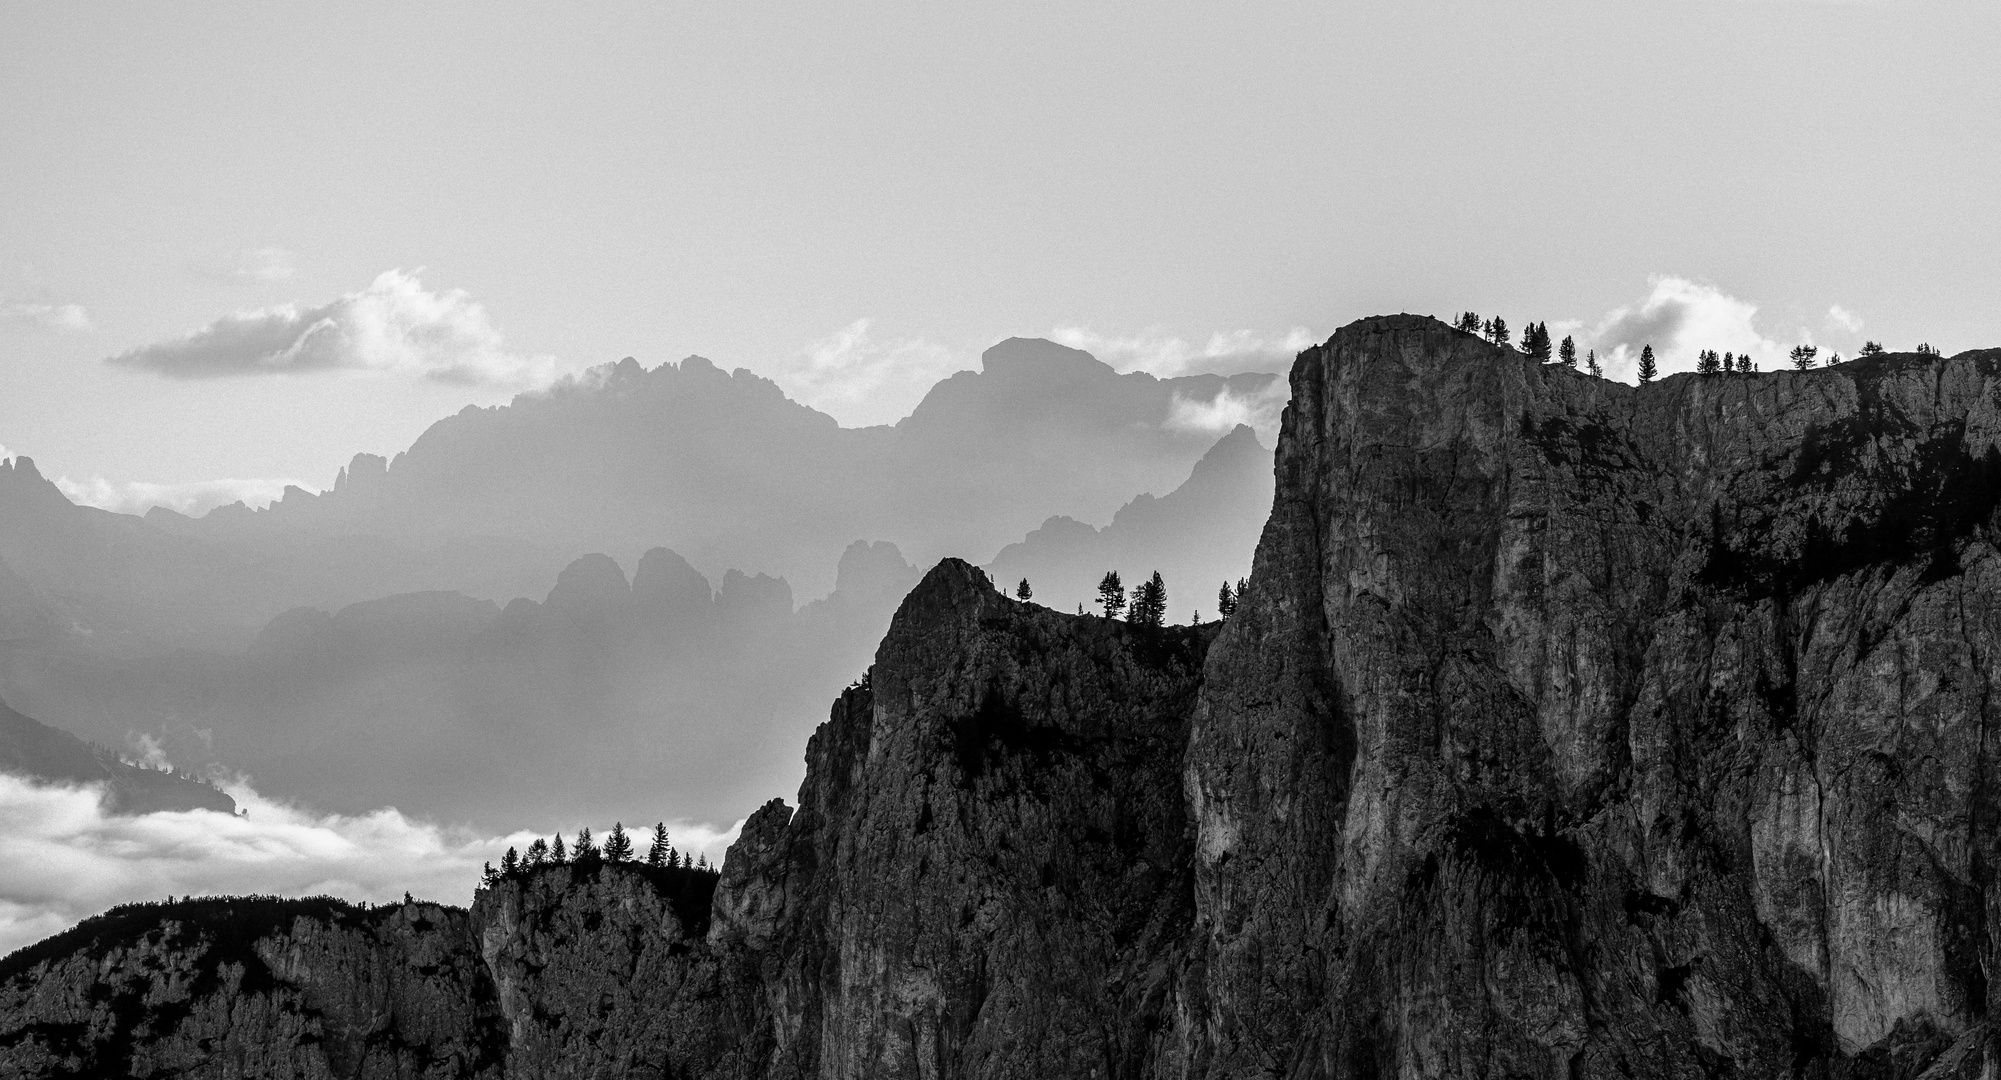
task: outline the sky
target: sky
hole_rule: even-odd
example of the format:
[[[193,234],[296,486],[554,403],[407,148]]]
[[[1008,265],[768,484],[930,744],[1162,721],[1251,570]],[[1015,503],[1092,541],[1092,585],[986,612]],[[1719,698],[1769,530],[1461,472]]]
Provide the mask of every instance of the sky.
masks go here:
[[[2001,6],[1967,2],[1457,2],[1225,5],[798,3],[544,5],[0,3],[0,452],[31,455],[77,499],[126,508],[270,496],[287,480],[322,488],[354,452],[395,453],[438,417],[631,354],[650,366],[694,353],[759,372],[849,424],[895,421],[930,385],[1009,334],[1054,336],[1128,370],[1281,369],[1300,345],[1370,313],[1478,311],[1575,335],[1622,378],[1644,342],[1680,371],[1701,347],[1749,351],[1768,367],[1800,341],[1850,355],[1864,340],[1956,350],[2001,344],[2001,122]]]

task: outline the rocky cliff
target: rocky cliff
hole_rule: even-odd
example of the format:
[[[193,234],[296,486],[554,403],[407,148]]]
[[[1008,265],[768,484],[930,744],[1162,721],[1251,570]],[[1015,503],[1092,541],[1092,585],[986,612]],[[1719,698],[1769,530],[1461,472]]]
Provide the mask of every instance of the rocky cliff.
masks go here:
[[[1215,1075],[1910,1075],[1947,1053],[1978,1057],[1987,1033],[1994,850],[1992,704],[2001,626],[1994,512],[2001,487],[2001,351],[1953,357],[1881,356],[1821,371],[1679,377],[1638,389],[1531,362],[1427,319],[1405,316],[1360,321],[1299,358],[1278,456],[1276,499],[1244,604],[1213,650],[1188,752],[1187,801],[1196,829],[1204,1067]]]
[[[1278,453],[1276,496],[1246,597],[1228,624],[1153,630],[1013,602],[970,566],[943,562],[906,599],[870,670],[813,737],[797,810],[775,800],[748,820],[710,900],[631,867],[547,868],[484,888],[469,914],[419,905],[236,925],[216,917],[89,924],[0,966],[0,1075],[354,1075],[747,1077],[1943,1077],[1991,1074],[1995,814],[1986,732],[2001,631],[1995,509],[2001,501],[2001,353],[1879,357],[1814,372],[1683,376],[1638,389],[1535,363],[1426,318],[1360,321],[1299,358]],[[202,935],[231,945],[208,967],[173,950]]]

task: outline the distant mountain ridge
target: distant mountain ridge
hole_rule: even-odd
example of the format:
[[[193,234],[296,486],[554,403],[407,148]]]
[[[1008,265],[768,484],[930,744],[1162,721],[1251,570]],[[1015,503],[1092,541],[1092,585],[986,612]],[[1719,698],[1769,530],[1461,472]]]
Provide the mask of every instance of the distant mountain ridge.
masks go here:
[[[323,495],[294,489],[266,511],[226,506],[197,519],[156,508],[142,518],[72,505],[27,457],[0,466],[0,692],[54,724],[116,746],[138,731],[160,740],[174,760],[246,770],[267,793],[352,812],[378,805],[510,826],[570,814],[617,815],[652,780],[672,778],[671,812],[728,819],[748,810],[754,793],[796,780],[798,762],[785,748],[812,723],[824,699],[856,676],[916,569],[942,553],[1019,563],[1051,602],[1113,568],[1134,577],[1162,569],[1176,621],[1212,607],[1217,581],[1243,575],[1270,493],[1270,457],[1247,428],[1226,437],[1187,418],[1222,399],[1269,398],[1277,375],[1158,377],[1119,373],[1083,352],[1045,341],[1009,338],[986,352],[981,369],[943,379],[899,425],[847,430],[747,370],[726,373],[700,357],[647,369],[628,359],[498,408],[469,408],[440,421],[395,458],[358,453]],[[1023,538],[1059,522],[1108,522],[1103,536],[1072,549]]]
[[[271,545],[288,533],[365,534],[424,545],[453,537],[490,536],[557,550],[635,550],[665,544],[699,564],[755,567],[816,593],[848,537],[888,536],[921,562],[945,553],[977,558],[1018,537],[1053,513],[1101,521],[1136,493],[1175,485],[1222,432],[1176,424],[1176,402],[1211,402],[1224,392],[1254,396],[1280,378],[1264,373],[1160,379],[1145,373],[1121,374],[1084,352],[1039,339],[1011,338],[986,351],[981,372],[961,372],[936,384],[911,414],[896,425],[851,429],[786,397],[776,384],[741,368],[728,374],[701,356],[648,369],[629,358],[500,407],[466,409],[437,423],[393,459],[358,454],[325,494],[293,489],[264,511],[224,506],[197,520],[158,509],[147,516],[179,533]]]
[[[157,811],[209,810],[234,815],[237,805],[228,794],[198,779],[122,761],[116,754],[32,719],[0,702],[0,771],[47,783],[104,786],[107,809],[114,813],[141,814]]]

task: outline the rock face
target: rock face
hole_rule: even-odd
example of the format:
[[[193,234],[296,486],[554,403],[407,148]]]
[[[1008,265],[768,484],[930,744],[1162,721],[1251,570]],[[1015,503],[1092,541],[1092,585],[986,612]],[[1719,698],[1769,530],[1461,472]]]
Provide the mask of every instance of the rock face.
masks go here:
[[[499,1078],[499,1012],[467,942],[465,911],[416,903],[371,910],[325,899],[231,898],[124,907],[6,958],[0,969],[0,1075],[64,1077],[160,1076],[227,1077]]]
[[[1815,372],[1677,377],[1639,390],[1530,361],[1429,320],[1406,316],[1357,322],[1298,360],[1278,458],[1278,496],[1244,603],[1213,651],[1188,756],[1189,810],[1196,823],[1204,1064],[1215,1075],[1909,1075],[1953,1044],[1986,1039],[1995,835],[1989,726],[2001,629],[1994,512],[2001,485],[2001,351],[1939,359],[1889,355]]]
[[[1135,1076],[1174,1056],[1177,950],[1191,923],[1189,832],[1179,793],[1181,758],[1211,627],[1144,632],[1111,620],[1063,615],[1006,598],[975,568],[950,560],[932,571],[901,609],[871,671],[871,687],[850,690],[808,746],[809,771],[796,814],[775,802],[750,820],[725,865],[711,941],[762,954],[776,1047],[771,1076],[912,1077]]]
[[[1228,624],[1154,631],[1009,600],[973,567],[943,562],[905,599],[866,679],[846,691],[812,740],[797,810],[775,800],[748,819],[711,897],[632,867],[546,868],[483,888],[469,914],[420,905],[232,922],[220,915],[109,916],[0,964],[0,1075],[371,1075],[775,1078],[1972,1077],[2001,1069],[1989,1032],[1996,899],[1993,764],[1985,735],[2000,644],[2001,353],[1883,357],[1800,374],[1681,376],[1637,390],[1531,361],[1424,318],[1360,321],[1299,358],[1277,460],[1276,498],[1243,602]]]

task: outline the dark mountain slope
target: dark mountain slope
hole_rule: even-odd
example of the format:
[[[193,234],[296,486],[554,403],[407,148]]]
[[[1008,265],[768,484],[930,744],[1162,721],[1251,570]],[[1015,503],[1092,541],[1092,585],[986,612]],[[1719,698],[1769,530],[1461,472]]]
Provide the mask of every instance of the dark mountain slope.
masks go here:
[[[201,780],[122,762],[115,754],[21,714],[0,701],[0,772],[54,784],[100,784],[105,788],[108,809],[117,813],[141,814],[159,810],[180,811],[202,809],[233,815],[237,809],[232,797]]]

